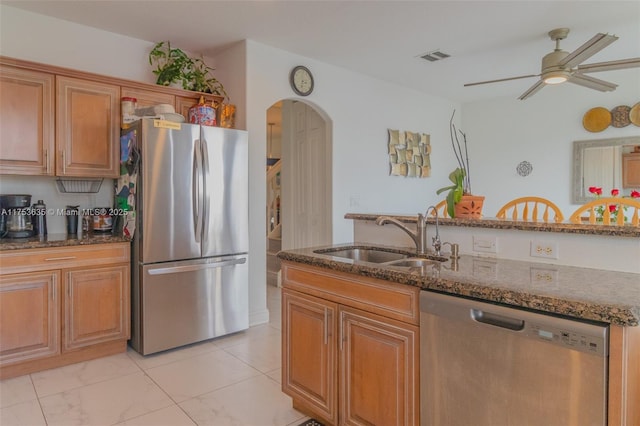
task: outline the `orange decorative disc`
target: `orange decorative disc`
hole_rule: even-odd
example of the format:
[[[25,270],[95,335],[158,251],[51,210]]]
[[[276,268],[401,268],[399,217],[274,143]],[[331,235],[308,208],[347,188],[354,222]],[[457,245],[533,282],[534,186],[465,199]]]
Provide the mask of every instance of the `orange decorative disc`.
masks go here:
[[[612,116],[610,112],[606,108],[602,107],[596,107],[591,109],[584,114],[583,121],[583,126],[587,131],[594,132],[600,132],[607,128],[611,123]]]
[[[613,127],[620,128],[628,126],[630,123],[630,113],[631,107],[622,105],[616,107],[611,110],[612,122],[611,124]]]
[[[636,126],[640,127],[640,102],[639,102],[632,107],[629,113],[629,118],[631,123],[632,123]]]

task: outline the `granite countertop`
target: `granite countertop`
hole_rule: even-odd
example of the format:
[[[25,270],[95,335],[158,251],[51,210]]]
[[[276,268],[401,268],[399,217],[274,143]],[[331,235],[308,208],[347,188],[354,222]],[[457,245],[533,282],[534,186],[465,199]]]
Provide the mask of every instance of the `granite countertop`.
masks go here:
[[[91,233],[80,236],[72,236],[65,234],[51,234],[41,237],[37,236],[28,238],[12,239],[6,238],[0,240],[0,251],[13,250],[42,248],[61,247],[84,245],[100,244],[129,242],[131,239],[121,236],[115,236],[108,233],[104,234],[96,233]]]
[[[640,322],[640,274],[602,270],[463,255],[456,261],[435,262],[427,267],[415,268],[397,267],[331,256],[330,253],[318,254],[313,250],[342,247],[368,248],[373,246],[365,244],[340,244],[331,246],[282,251],[277,255],[280,259],[419,287],[424,290],[436,291],[545,312],[577,318],[627,326],[638,326]],[[391,251],[403,252],[400,248],[375,245]],[[415,249],[406,248],[407,253],[415,253]]]
[[[537,222],[515,221],[494,218],[468,219],[439,218],[439,225],[444,226],[472,227],[494,229],[505,229],[544,232],[571,233],[574,234],[631,237],[640,237],[640,227],[628,225],[624,226],[608,226],[596,224],[551,223]],[[358,213],[348,213],[343,216],[347,219],[371,221],[375,221],[377,217],[384,215],[391,217],[406,223],[416,223],[417,215],[380,214]],[[428,217],[428,223],[435,223],[435,217]]]

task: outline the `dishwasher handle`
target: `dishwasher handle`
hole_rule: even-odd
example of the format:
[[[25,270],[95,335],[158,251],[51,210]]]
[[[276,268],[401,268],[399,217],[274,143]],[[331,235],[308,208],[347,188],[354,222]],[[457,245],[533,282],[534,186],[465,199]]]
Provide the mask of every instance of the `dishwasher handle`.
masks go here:
[[[488,312],[478,309],[470,309],[470,314],[472,319],[477,322],[507,329],[514,331],[522,331],[525,326],[525,321],[518,319],[498,314]]]

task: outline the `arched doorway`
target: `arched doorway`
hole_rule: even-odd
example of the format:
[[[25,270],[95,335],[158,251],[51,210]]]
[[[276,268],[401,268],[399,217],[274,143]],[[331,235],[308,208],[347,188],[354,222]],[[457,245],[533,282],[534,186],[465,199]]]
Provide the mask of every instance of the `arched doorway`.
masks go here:
[[[271,257],[279,250],[277,238],[281,238],[281,248],[289,249],[332,244],[332,131],[331,122],[328,117],[320,108],[305,101],[287,99],[275,103],[267,111],[266,127],[267,133],[267,217],[268,256],[267,260],[268,272],[267,281],[272,284],[274,268],[279,269]]]

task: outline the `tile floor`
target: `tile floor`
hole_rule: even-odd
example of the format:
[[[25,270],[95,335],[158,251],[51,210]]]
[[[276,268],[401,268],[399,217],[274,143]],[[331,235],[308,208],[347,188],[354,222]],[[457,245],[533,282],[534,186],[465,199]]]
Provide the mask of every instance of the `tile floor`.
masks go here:
[[[152,425],[281,426],[297,425],[308,418],[292,408],[290,399],[280,391],[281,359],[280,316],[280,289],[267,285],[267,292],[270,322],[233,335],[145,357],[130,349],[126,353],[0,381],[0,422],[1,426],[72,425],[92,426],[105,425]]]

